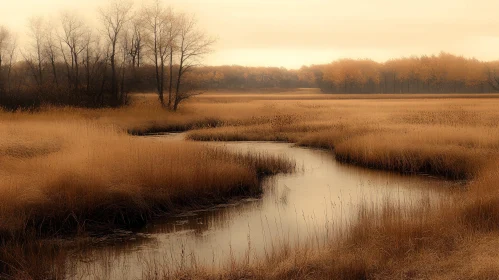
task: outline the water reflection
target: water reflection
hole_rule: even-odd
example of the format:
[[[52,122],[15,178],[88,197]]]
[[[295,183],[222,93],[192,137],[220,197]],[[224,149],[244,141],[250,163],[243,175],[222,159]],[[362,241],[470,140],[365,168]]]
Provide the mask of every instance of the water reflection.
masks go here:
[[[295,161],[300,168],[296,173],[278,175],[264,180],[264,192],[261,198],[245,199],[201,211],[193,211],[152,223],[139,234],[129,234],[136,239],[122,238],[109,243],[96,242],[102,246],[81,246],[82,250],[74,250],[66,262],[67,277],[82,279],[130,279],[141,278],[149,271],[157,269],[164,270],[195,265],[214,267],[222,266],[231,260],[249,259],[248,261],[270,254],[276,248],[314,240],[318,246],[332,236],[338,227],[354,221],[360,203],[375,206],[388,202],[407,207],[421,199],[437,200],[439,191],[451,184],[427,177],[415,176],[406,176],[354,167],[337,163],[329,152],[295,147],[290,144],[278,143],[252,142],[250,143],[205,143],[211,146],[222,146],[238,152],[263,153],[285,157]],[[153,141],[167,141],[156,136]]]

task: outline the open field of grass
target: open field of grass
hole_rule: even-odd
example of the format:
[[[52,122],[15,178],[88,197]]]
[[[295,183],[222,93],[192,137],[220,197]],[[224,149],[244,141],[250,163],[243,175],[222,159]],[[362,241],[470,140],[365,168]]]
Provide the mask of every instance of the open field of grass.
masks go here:
[[[155,95],[137,95],[129,108],[90,110],[68,108],[45,108],[35,113],[0,113],[0,230],[6,235],[22,232],[69,227],[81,231],[88,225],[104,227],[114,223],[139,222],[143,216],[159,211],[172,211],[180,206],[210,203],[229,195],[250,193],[258,190],[258,175],[289,171],[293,166],[279,159],[230,154],[222,150],[211,150],[196,143],[162,143],[126,135],[166,131],[188,131],[188,139],[206,141],[220,140],[229,141],[256,140],[291,142],[306,146],[330,149],[338,160],[362,166],[406,173],[424,173],[454,179],[467,179],[466,190],[458,190],[438,206],[421,205],[418,210],[409,213],[390,205],[380,209],[365,208],[358,214],[362,221],[350,229],[344,243],[320,250],[288,251],[271,260],[263,260],[258,264],[229,266],[226,270],[212,272],[203,269],[181,272],[184,278],[227,279],[308,279],[417,278],[457,279],[497,278],[499,255],[493,250],[499,241],[499,194],[497,186],[499,170],[496,160],[499,153],[499,99],[489,95],[420,95],[416,97],[400,95],[376,97],[322,95],[300,91],[295,92],[246,94],[210,93],[191,99],[176,113],[168,112],[155,105]]]
[[[483,99],[453,98],[445,95],[442,99],[332,100],[300,100],[270,101],[257,99],[249,102],[241,101],[235,96],[232,102],[222,101],[197,104],[204,107],[199,111],[210,112],[208,108],[219,105],[222,113],[219,119],[223,127],[199,129],[189,132],[188,137],[193,140],[209,141],[214,140],[234,141],[245,140],[264,140],[293,142],[305,146],[333,149],[338,160],[354,163],[368,167],[406,172],[428,173],[458,179],[472,178],[487,158],[496,152],[499,146],[499,130],[495,129],[499,118],[499,114],[495,109],[499,101],[493,98]],[[235,119],[232,112],[240,112],[241,119]]]

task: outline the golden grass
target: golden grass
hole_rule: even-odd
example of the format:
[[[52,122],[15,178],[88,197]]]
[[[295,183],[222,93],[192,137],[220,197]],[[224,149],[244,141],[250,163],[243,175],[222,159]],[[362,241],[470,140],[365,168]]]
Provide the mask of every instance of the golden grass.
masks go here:
[[[30,121],[4,122],[0,124],[0,132],[3,137],[0,143],[0,230],[3,234],[26,233],[29,229],[51,234],[64,230],[84,230],[96,226],[104,228],[117,224],[132,225],[142,222],[154,213],[161,211],[177,211],[183,207],[215,203],[233,195],[246,195],[259,193],[259,176],[292,170],[292,164],[280,159],[266,157],[265,155],[255,156],[232,154],[222,149],[211,149],[198,144],[173,141],[167,143],[154,139],[132,137],[111,126],[106,127],[85,121],[62,122]]]
[[[390,96],[356,96],[353,101],[344,96],[296,93],[239,95],[233,94],[210,94],[191,99],[177,115],[149,105],[154,96],[138,95],[134,106],[118,110],[47,109],[33,115],[0,113],[0,135],[10,135],[0,139],[0,169],[2,200],[0,213],[15,213],[14,217],[0,220],[0,228],[11,230],[22,228],[35,208],[45,204],[47,216],[68,215],[67,209],[78,209],[78,213],[88,213],[87,204],[105,205],[111,203],[121,212],[131,206],[140,209],[146,205],[158,205],[156,200],[177,202],[198,196],[200,181],[225,194],[231,193],[235,186],[257,187],[257,160],[206,149],[192,143],[164,144],[127,136],[123,132],[141,133],[168,130],[190,130],[188,137],[194,140],[265,140],[294,142],[300,145],[331,149],[339,160],[373,168],[413,173],[426,173],[456,179],[469,179],[466,191],[457,191],[441,204],[434,206],[422,202],[419,208],[410,212],[390,205],[377,209],[366,208],[359,212],[360,222],[350,228],[344,242],[320,250],[307,248],[302,251],[285,250],[274,258],[255,264],[238,264],[216,272],[201,268],[163,277],[182,277],[188,279],[384,279],[403,278],[468,279],[493,279],[499,275],[497,263],[499,256],[494,249],[498,242],[499,217],[498,166],[494,161],[499,151],[498,107],[499,99],[489,95],[472,96],[452,95]],[[270,160],[270,173],[288,169],[287,165],[277,160]],[[75,186],[68,194],[61,186]],[[88,218],[76,216],[79,225]],[[51,200],[60,202],[44,204]]]
[[[160,278],[151,277],[151,279],[265,279],[424,279],[497,279],[499,273],[497,245],[499,244],[499,206],[497,186],[498,174],[487,173],[472,183],[470,190],[463,192],[458,190],[440,203],[432,204],[424,199],[420,201],[417,208],[408,210],[394,205],[386,204],[375,207],[361,207],[358,213],[359,220],[346,230],[342,240],[331,240],[329,246],[318,248],[306,244],[294,249],[284,248],[271,258],[267,258],[250,264],[242,262],[214,271],[203,267],[167,274]]]
[[[231,98],[226,97],[224,102],[200,102],[193,106],[199,106],[199,111],[209,111],[214,104],[219,104],[222,126],[214,128],[203,128],[189,132],[188,138],[194,140],[210,141],[217,140],[234,141],[257,140],[294,142],[304,146],[325,148],[334,150],[338,159],[343,161],[374,168],[414,173],[426,173],[458,179],[472,178],[481,167],[483,160],[494,155],[499,149],[499,130],[495,129],[495,125],[499,119],[499,115],[495,108],[499,101],[493,98],[483,99],[443,98],[439,99],[347,100],[286,100],[274,101],[256,99],[246,103],[239,103],[239,98],[234,96],[232,103],[226,101]],[[233,111],[241,112],[238,121],[234,120]],[[251,116],[248,111],[259,112],[259,116]],[[221,100],[218,96],[214,95],[214,100]]]
[[[201,269],[179,273],[184,277],[191,279],[378,279],[410,278],[422,279],[496,279],[499,275],[498,263],[499,256],[494,249],[498,242],[499,216],[499,194],[497,186],[499,179],[499,167],[494,161],[499,152],[498,103],[496,99],[482,99],[440,98],[434,95],[431,99],[383,100],[330,100],[310,101],[296,100],[266,101],[254,100],[250,104],[261,104],[262,108],[272,107],[277,114],[289,114],[288,121],[276,121],[272,114],[258,124],[243,121],[227,127],[197,130],[189,133],[189,138],[197,140],[283,140],[306,146],[325,148],[333,150],[339,160],[367,167],[413,173],[427,173],[457,179],[469,179],[465,192],[459,190],[447,200],[436,206],[422,203],[418,209],[410,212],[388,205],[381,209],[366,209],[359,214],[360,222],[349,229],[345,243],[335,244],[323,250],[312,250],[303,252],[303,248],[289,254],[284,254],[272,261],[266,260],[253,265],[239,264],[214,273]],[[224,100],[224,106],[231,104]]]

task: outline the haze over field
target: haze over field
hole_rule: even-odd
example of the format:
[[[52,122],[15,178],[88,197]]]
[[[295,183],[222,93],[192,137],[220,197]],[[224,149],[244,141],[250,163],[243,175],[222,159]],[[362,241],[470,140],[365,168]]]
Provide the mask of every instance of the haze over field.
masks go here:
[[[204,63],[208,65],[236,64],[250,66],[283,66],[289,68],[298,68],[303,65],[327,63],[340,58],[370,58],[377,61],[384,61],[395,57],[438,53],[444,51],[485,60],[496,60],[498,57],[495,52],[499,47],[499,20],[497,16],[499,1],[485,0],[475,0],[453,1],[449,0],[395,1],[389,0],[375,1],[365,0],[343,1],[312,0],[308,1],[294,0],[173,0],[167,2],[177,9],[196,14],[201,27],[218,37],[214,52],[208,56]],[[86,17],[89,22],[97,22],[96,11],[101,2],[97,0],[79,1],[55,0],[21,0],[4,2],[0,11],[0,25],[6,25],[17,31],[22,40],[29,17],[35,15],[58,15],[59,11],[74,10]],[[135,1],[138,6],[146,1]]]

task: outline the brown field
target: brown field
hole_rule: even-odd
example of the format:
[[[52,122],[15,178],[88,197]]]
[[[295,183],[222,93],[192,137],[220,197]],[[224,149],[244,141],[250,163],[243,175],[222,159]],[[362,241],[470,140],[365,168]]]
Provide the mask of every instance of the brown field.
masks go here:
[[[491,279],[499,277],[499,254],[494,250],[499,241],[499,194],[496,187],[499,168],[496,158],[499,152],[499,100],[493,95],[368,95],[323,95],[299,90],[295,92],[242,94],[228,93],[209,93],[190,100],[176,113],[168,112],[155,105],[155,95],[136,95],[132,105],[126,108],[91,110],[68,108],[45,108],[35,113],[0,113],[0,229],[5,235],[70,228],[85,232],[87,224],[104,227],[110,224],[130,224],[140,222],[140,217],[159,211],[174,211],[184,207],[215,202],[229,196],[258,192],[258,175],[291,171],[293,166],[279,159],[234,155],[222,150],[212,150],[194,143],[165,143],[126,135],[166,131],[188,131],[188,139],[207,141],[219,140],[230,141],[251,140],[284,141],[306,146],[331,149],[338,160],[366,167],[408,173],[420,173],[467,181],[465,190],[458,190],[438,206],[420,205],[419,209],[409,213],[391,205],[378,209],[366,208],[358,214],[362,221],[349,230],[344,242],[320,250],[305,248],[299,252],[284,250],[282,254],[256,264],[228,265],[226,270],[216,271],[201,268],[174,275],[195,279],[347,279],[382,278]],[[151,272],[151,278],[158,278],[158,274]],[[111,210],[107,216],[100,213]],[[96,221],[97,216],[105,219]]]

